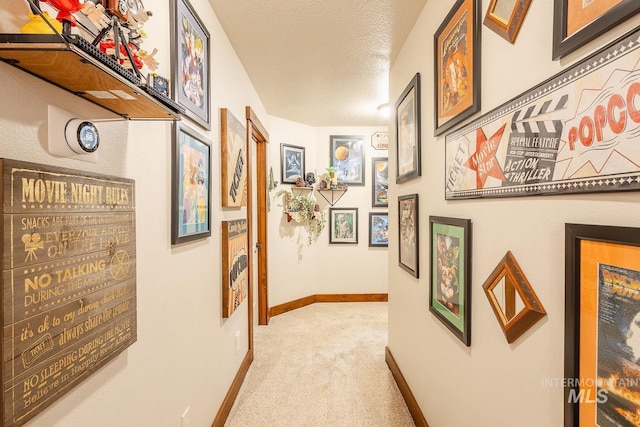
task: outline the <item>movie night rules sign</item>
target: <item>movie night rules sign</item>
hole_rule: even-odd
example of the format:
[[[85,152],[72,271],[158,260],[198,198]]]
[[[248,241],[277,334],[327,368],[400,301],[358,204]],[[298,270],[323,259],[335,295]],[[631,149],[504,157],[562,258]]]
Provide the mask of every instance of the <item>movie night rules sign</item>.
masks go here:
[[[20,426],[136,341],[136,267],[134,181],[22,162],[0,159],[0,168],[2,175],[3,229],[2,288],[2,340],[3,426]]]
[[[638,139],[640,132],[640,30],[632,33],[504,105],[486,114],[470,124],[446,136],[445,199],[523,196],[527,195],[630,190],[640,190],[640,146]]]

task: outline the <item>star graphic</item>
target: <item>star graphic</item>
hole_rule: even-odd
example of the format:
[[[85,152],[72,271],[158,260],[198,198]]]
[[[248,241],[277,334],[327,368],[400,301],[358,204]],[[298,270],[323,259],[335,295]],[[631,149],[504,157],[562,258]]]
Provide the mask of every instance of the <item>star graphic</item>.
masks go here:
[[[502,181],[506,180],[496,158],[496,152],[500,143],[501,138],[506,127],[506,123],[488,140],[482,128],[478,128],[476,134],[476,152],[465,162],[464,166],[476,171],[476,185],[478,189],[484,188],[487,178],[490,176]]]

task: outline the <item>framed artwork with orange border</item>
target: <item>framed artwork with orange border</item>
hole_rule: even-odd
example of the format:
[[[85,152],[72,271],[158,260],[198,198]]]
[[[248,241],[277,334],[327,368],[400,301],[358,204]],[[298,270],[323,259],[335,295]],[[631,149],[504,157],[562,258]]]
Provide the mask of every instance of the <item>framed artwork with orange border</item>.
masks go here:
[[[640,1],[634,0],[554,0],[553,50],[552,59],[557,60],[579,48],[632,16],[640,11]]]
[[[434,35],[435,92],[435,135],[441,134],[480,110],[480,60],[481,56],[480,47],[481,22],[480,9],[478,0],[458,0],[448,14]]]
[[[640,425],[638,417],[640,410],[640,228],[574,224],[565,224],[565,337],[564,426],[605,426]]]

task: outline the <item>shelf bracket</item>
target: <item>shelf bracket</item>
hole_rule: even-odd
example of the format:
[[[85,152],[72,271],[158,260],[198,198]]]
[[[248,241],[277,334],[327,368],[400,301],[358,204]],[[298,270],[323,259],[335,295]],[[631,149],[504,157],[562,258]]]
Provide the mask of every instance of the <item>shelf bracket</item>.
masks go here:
[[[332,189],[326,190],[318,189],[319,194],[332,206],[334,206],[342,197],[345,193],[346,193],[347,189]],[[330,191],[330,199],[325,196],[325,193],[329,193]],[[338,192],[337,197],[336,196],[336,192],[337,194]]]

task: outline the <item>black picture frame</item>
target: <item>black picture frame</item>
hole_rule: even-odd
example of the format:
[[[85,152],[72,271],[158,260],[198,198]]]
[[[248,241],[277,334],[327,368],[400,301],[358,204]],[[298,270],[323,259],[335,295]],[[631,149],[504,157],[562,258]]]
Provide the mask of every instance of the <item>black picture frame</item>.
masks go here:
[[[377,157],[371,159],[372,171],[372,207],[388,207],[388,157]]]
[[[369,215],[369,247],[388,247],[388,212],[370,212]]]
[[[636,0],[623,0],[610,8],[605,12],[593,18],[590,22],[571,24],[570,18],[571,13],[568,0],[554,0],[554,14],[552,59],[557,60],[576,50],[634,15],[640,12],[640,3]],[[579,27],[571,34],[569,35],[571,26]]]
[[[281,144],[280,160],[281,166],[281,183],[286,184],[296,184],[296,179],[299,177],[305,180],[305,148],[298,146],[286,144]]]
[[[171,38],[170,49],[172,61],[171,71],[172,99],[185,108],[185,115],[206,130],[211,130],[210,85],[210,34],[188,0],[171,0]]]
[[[640,280],[640,228],[600,225],[591,225],[566,223],[565,229],[565,339],[564,382],[564,427],[602,425],[600,416],[607,418],[607,425],[636,425],[616,410],[621,407],[626,411],[636,414],[640,404],[637,399],[629,400],[625,391],[630,383],[636,392],[638,380],[637,372],[640,368],[640,302],[637,284]],[[616,390],[610,393],[612,384]],[[616,381],[609,381],[614,376]]]
[[[461,341],[468,347],[471,342],[471,220],[436,216],[429,216],[430,251],[430,269],[429,311],[440,321]]]
[[[365,137],[352,135],[330,135],[330,166],[336,169],[338,182],[344,183],[350,185],[365,185]]]
[[[416,73],[398,98],[395,105],[396,143],[396,183],[402,183],[421,176],[421,103],[420,74]]]
[[[205,238],[211,236],[211,145],[203,135],[181,122],[173,122],[172,176],[171,243],[174,245]]]
[[[398,263],[400,267],[416,278],[419,278],[419,213],[418,194],[410,194],[398,197],[398,224],[399,236]]]
[[[434,135],[440,135],[481,110],[481,16],[479,0],[458,0],[454,5],[434,35],[434,61],[435,71],[434,76],[435,124]]]
[[[358,230],[359,226],[358,219],[358,208],[329,208],[329,244],[358,244]]]

